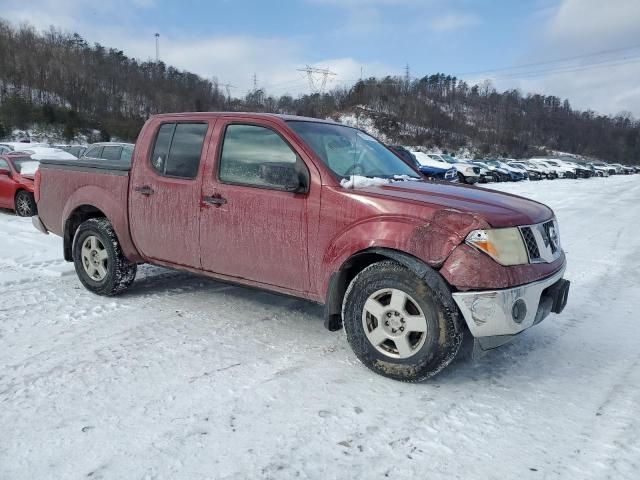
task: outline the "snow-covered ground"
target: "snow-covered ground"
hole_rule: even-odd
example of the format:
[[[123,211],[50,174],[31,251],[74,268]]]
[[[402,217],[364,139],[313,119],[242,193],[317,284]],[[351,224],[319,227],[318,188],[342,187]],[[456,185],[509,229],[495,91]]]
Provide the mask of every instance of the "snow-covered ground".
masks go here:
[[[573,288],[564,314],[553,315],[506,346],[479,359],[463,356],[437,377],[424,384],[408,385],[379,377],[357,363],[342,332],[328,333],[322,326],[321,308],[309,303],[158,268],[144,267],[132,290],[117,298],[96,297],[80,287],[71,266],[61,261],[61,239],[36,232],[29,221],[0,210],[0,479],[124,478],[131,479],[269,478],[590,479],[636,479],[640,469],[640,176],[582,180],[560,180],[493,186],[549,203],[558,215]]]

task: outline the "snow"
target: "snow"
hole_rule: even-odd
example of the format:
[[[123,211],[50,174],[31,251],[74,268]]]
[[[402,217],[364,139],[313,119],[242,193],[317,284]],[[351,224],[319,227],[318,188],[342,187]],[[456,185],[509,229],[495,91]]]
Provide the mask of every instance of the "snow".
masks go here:
[[[377,186],[391,183],[390,179],[381,178],[373,177],[368,177],[356,175],[353,175],[348,178],[342,179],[340,183],[343,188],[351,189],[352,188],[363,188]]]
[[[465,354],[434,379],[422,384],[403,384],[374,375],[353,357],[343,333],[324,330],[321,307],[300,300],[225,284],[190,274],[143,266],[131,290],[116,298],[97,297],[81,287],[70,264],[62,262],[62,239],[37,233],[29,221],[0,210],[0,477],[15,480],[39,478],[241,479],[256,478],[603,479],[635,479],[640,468],[640,329],[637,322],[640,293],[640,176],[615,176],[608,178],[491,184],[488,188],[517,193],[548,203],[556,212],[569,262],[566,277],[573,281],[569,303],[562,315],[553,315],[506,346],[476,360]]]

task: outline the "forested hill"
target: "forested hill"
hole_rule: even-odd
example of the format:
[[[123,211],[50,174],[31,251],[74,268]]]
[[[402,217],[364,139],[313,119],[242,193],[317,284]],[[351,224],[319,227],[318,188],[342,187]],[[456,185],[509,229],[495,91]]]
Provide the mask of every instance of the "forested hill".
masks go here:
[[[350,114],[362,116],[391,142],[455,150],[466,148],[477,154],[500,154],[517,157],[541,153],[545,150],[557,150],[628,163],[640,163],[640,122],[627,115],[612,117],[572,109],[569,101],[552,96],[521,93],[515,90],[499,93],[488,83],[470,85],[459,79],[443,74],[430,75],[417,79],[395,77],[365,79],[348,88],[339,88],[323,95],[287,96],[274,97],[262,90],[252,91],[243,98],[228,98],[216,81],[157,62],[141,61],[125,56],[122,51],[97,44],[91,45],[79,35],[53,29],[40,33],[27,26],[15,28],[0,19],[0,138],[7,136],[13,128],[26,128],[34,124],[55,126],[71,141],[78,132],[89,128],[99,130],[103,139],[115,136],[124,139],[135,139],[139,129],[149,115],[162,112],[224,110],[279,112],[323,117]]]

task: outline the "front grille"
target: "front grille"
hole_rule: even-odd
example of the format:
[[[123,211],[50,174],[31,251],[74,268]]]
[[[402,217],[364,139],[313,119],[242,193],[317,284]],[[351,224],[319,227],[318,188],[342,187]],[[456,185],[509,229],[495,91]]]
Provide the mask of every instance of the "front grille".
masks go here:
[[[543,223],[519,227],[529,258],[530,263],[551,263],[560,257],[562,253],[560,246],[560,240],[558,226],[555,219]]]
[[[539,250],[534,236],[532,231],[530,227],[522,227],[521,231],[529,257],[531,261],[538,260],[540,256]]]

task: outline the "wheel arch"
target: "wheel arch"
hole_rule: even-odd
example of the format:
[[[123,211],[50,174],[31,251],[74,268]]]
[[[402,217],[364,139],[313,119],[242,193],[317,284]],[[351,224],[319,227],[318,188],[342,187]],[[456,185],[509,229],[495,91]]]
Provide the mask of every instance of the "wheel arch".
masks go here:
[[[383,247],[372,247],[357,252],[350,256],[330,277],[325,299],[324,320],[325,328],[331,331],[336,331],[342,328],[342,305],[345,294],[350,283],[356,275],[371,264],[386,260],[393,260],[402,265],[434,288],[436,284],[441,288],[450,291],[450,287],[437,271],[415,256],[395,249]]]
[[[94,185],[87,185],[76,190],[69,198],[63,208],[62,220],[63,251],[65,260],[72,261],[71,249],[74,235],[81,223],[91,218],[105,217],[109,220],[115,232],[124,254],[130,261],[135,262],[143,261],[134,245],[130,235],[128,219],[129,212],[126,195],[126,191],[120,191],[110,192],[105,188]]]
[[[82,223],[92,218],[106,218],[105,213],[95,206],[87,204],[83,204],[76,207],[66,218],[63,231],[63,249],[64,259],[69,262],[73,261],[72,254],[73,239],[77,230]]]

